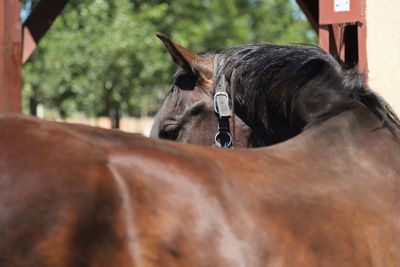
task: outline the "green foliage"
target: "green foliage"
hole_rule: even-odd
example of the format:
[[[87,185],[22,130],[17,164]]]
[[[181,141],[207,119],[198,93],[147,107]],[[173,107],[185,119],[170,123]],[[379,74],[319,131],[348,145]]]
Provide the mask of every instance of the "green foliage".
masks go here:
[[[42,103],[47,107],[56,108],[62,116],[66,116],[72,112],[79,111],[90,115],[109,114],[121,114],[138,115],[156,110],[162,92],[172,82],[171,77],[175,66],[159,40],[153,34],[159,31],[171,36],[173,40],[197,52],[223,48],[227,46],[261,42],[296,43],[315,43],[316,39],[304,17],[296,9],[292,1],[274,0],[224,0],[218,1],[202,0],[197,1],[177,0],[173,1],[157,0],[72,0],[41,42],[38,49],[24,68],[24,95],[25,111],[30,106]]]

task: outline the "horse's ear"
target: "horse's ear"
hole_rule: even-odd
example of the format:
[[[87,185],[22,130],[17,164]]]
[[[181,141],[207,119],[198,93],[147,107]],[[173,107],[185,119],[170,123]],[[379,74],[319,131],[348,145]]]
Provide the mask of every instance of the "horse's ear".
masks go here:
[[[200,74],[207,76],[212,75],[210,60],[202,57],[183,47],[173,42],[165,35],[161,33],[156,33],[156,35],[163,43],[169,52],[175,63],[187,72],[195,75]]]

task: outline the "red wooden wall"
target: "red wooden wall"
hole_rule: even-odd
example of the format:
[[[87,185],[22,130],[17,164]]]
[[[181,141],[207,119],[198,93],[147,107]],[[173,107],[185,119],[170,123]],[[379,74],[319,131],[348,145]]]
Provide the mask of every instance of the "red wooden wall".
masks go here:
[[[0,0],[0,111],[7,112],[21,112],[21,98],[22,76],[22,26],[20,16],[21,5],[19,1],[13,0]]]
[[[296,0],[314,29],[319,34],[319,46],[331,54],[344,65],[351,68],[357,66],[359,72],[367,74],[368,72],[366,48],[366,32],[365,9],[365,0]],[[348,2],[348,10],[338,10],[334,7],[340,2]]]

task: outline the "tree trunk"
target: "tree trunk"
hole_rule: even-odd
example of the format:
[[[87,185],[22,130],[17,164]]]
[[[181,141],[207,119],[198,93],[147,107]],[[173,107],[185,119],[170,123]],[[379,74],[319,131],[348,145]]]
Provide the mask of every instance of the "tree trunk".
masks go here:
[[[120,116],[119,109],[115,108],[114,108],[110,110],[109,114],[111,122],[111,125],[112,129],[119,129],[120,127]]]
[[[30,115],[35,116],[37,116],[37,108],[38,104],[39,104],[35,95],[31,95],[33,96],[30,96],[29,101],[29,105]]]

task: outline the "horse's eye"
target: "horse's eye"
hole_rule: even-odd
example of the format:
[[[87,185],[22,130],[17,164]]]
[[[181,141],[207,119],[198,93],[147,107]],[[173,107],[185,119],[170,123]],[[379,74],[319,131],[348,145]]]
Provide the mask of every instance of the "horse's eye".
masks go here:
[[[175,124],[168,124],[163,127],[159,133],[159,137],[164,139],[175,140],[177,139],[181,130],[181,128],[179,125]]]

